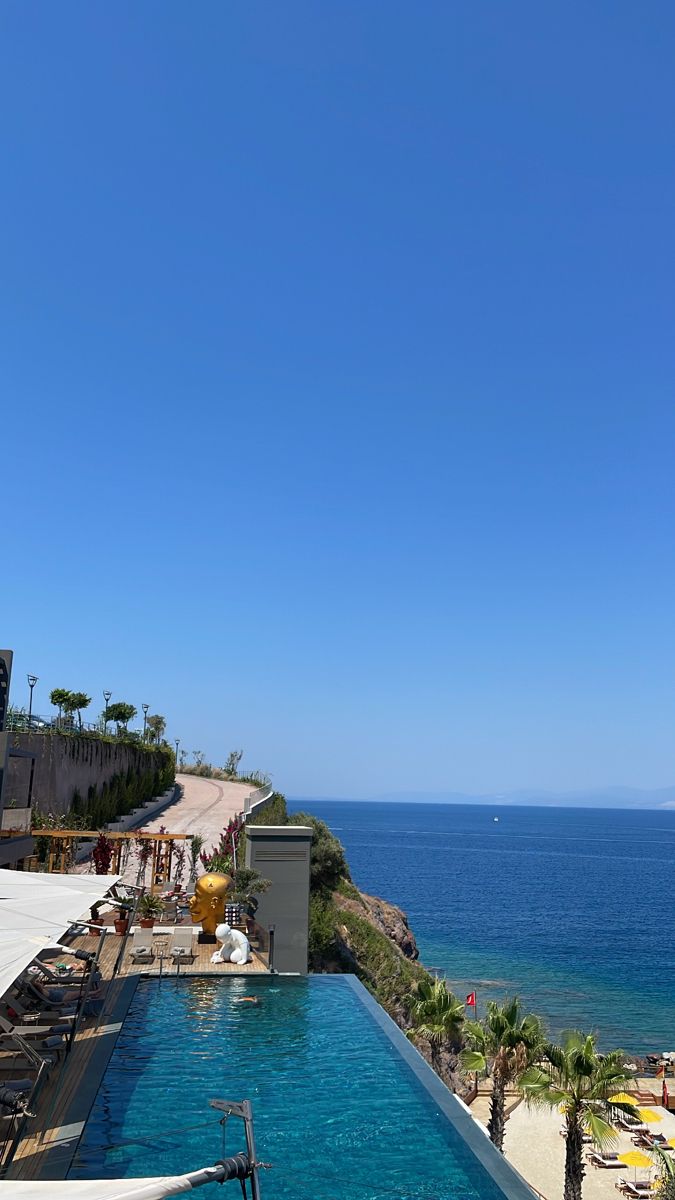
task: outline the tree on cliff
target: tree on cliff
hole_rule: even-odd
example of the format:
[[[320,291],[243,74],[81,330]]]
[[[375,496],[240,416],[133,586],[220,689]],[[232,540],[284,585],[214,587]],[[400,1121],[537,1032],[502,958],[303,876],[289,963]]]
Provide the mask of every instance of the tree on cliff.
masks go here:
[[[149,741],[159,743],[166,729],[166,721],[165,717],[159,714],[152,714],[147,717],[146,725]]]
[[[616,1139],[616,1131],[612,1123],[615,1109],[636,1118],[638,1111],[633,1104],[609,1100],[625,1088],[626,1083],[633,1080],[632,1073],[623,1066],[623,1052],[618,1049],[600,1056],[596,1048],[594,1035],[586,1035],[573,1029],[562,1034],[562,1045],[545,1044],[539,1065],[532,1066],[520,1077],[519,1087],[528,1103],[563,1111],[565,1124],[565,1155],[564,1200],[582,1200],[582,1186],[585,1169],[583,1158],[583,1134],[588,1131],[596,1144],[602,1146]]]
[[[313,830],[310,857],[310,885],[312,892],[333,892],[344,878],[350,880],[350,873],[343,846],[330,830],[326,823],[307,813],[299,812],[291,815],[288,819],[290,825],[311,826]]]
[[[82,723],[81,710],[89,706],[91,699],[85,692],[68,692],[63,703],[64,710],[70,715],[77,711],[79,728],[82,729]]]
[[[470,1047],[461,1054],[461,1063],[465,1070],[482,1072],[491,1065],[493,1081],[488,1129],[492,1143],[502,1152],[505,1127],[505,1099],[507,1086],[514,1083],[531,1063],[544,1044],[543,1028],[539,1017],[533,1014],[523,1014],[518,996],[501,1005],[493,1001],[488,1003],[486,1018],[481,1022],[467,1021],[463,1030]]]
[[[231,751],[222,770],[227,774],[234,777],[237,776],[239,764],[243,756],[243,749]]]
[[[50,693],[50,701],[52,705],[58,708],[59,721],[62,717],[63,710],[71,694],[67,689],[61,688],[55,688]]]
[[[410,1006],[410,1018],[413,1023],[407,1034],[410,1040],[420,1039],[428,1042],[431,1048],[432,1065],[437,1073],[442,1077],[441,1051],[445,1048],[457,1051],[461,1043],[462,1029],[464,1021],[464,1004],[448,989],[444,980],[427,980],[423,979],[418,982],[416,992]]]
[[[129,721],[133,719],[137,714],[137,709],[131,704],[127,702],[118,702],[108,705],[107,712],[107,719],[115,722],[117,726],[117,732],[119,736],[121,726],[126,730]]]

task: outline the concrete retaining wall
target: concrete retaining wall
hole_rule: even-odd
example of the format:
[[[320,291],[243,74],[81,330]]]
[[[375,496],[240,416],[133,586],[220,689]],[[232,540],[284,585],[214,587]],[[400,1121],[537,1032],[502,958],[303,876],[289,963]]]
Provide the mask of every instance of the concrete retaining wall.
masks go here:
[[[160,796],[154,798],[146,804],[134,810],[118,821],[109,823],[103,829],[113,832],[124,832],[134,829],[140,829],[148,822],[157,816],[177,799],[182,791],[181,785],[175,784]],[[89,857],[92,851],[93,843],[89,842],[82,845],[74,857],[75,862],[79,862]]]
[[[116,775],[126,772],[130,768],[138,775],[155,768],[155,759],[152,753],[139,747],[91,738],[32,733],[14,733],[10,735],[10,745],[36,756],[33,786],[33,804],[42,810],[59,814],[67,812],[71,808],[75,790],[85,799],[91,785],[99,789]],[[26,803],[31,759],[14,757],[10,754],[2,802],[6,808],[13,802],[19,807]]]

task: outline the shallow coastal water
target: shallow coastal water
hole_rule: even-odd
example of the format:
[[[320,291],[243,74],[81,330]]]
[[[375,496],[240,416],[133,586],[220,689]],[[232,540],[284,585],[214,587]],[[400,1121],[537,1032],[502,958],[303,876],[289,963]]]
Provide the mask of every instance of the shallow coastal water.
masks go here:
[[[425,964],[443,970],[459,996],[477,989],[479,1004],[517,991],[528,1005],[545,1016],[552,1032],[571,1027],[597,1030],[603,1046],[622,1046],[634,1053],[675,1049],[675,961],[672,954],[675,830],[674,811],[651,811],[320,801],[289,805],[308,809],[329,823],[346,848],[354,880],[361,889],[399,904],[407,913]]]

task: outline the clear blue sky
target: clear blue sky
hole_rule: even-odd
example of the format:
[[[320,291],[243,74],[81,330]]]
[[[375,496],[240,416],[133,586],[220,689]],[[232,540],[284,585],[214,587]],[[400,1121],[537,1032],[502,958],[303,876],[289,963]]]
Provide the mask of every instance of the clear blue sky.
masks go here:
[[[150,704],[168,717],[169,733],[221,763],[234,745],[289,793],[366,796],[387,790],[569,788],[616,783],[655,786],[675,783],[674,349],[673,338],[675,11],[671,3],[391,2],[46,3],[5,1],[0,16],[3,181],[0,189],[3,520],[0,642],[16,649],[14,702],[27,700],[26,670],[40,675],[34,706],[42,711],[55,684]]]

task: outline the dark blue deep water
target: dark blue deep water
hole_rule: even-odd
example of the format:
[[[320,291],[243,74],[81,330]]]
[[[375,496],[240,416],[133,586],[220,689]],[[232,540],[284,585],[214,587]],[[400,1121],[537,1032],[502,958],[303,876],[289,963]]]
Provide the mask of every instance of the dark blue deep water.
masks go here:
[[[673,905],[675,889],[675,811],[650,811],[319,801],[288,806],[307,809],[327,822],[345,846],[355,883],[363,890],[399,904],[407,913],[425,964],[443,971],[460,997],[476,988],[479,1004],[517,992],[528,1006],[545,1017],[552,1033],[571,1027],[597,1030],[603,1047],[619,1046],[637,1054],[653,1050],[675,1050],[675,971]]]

